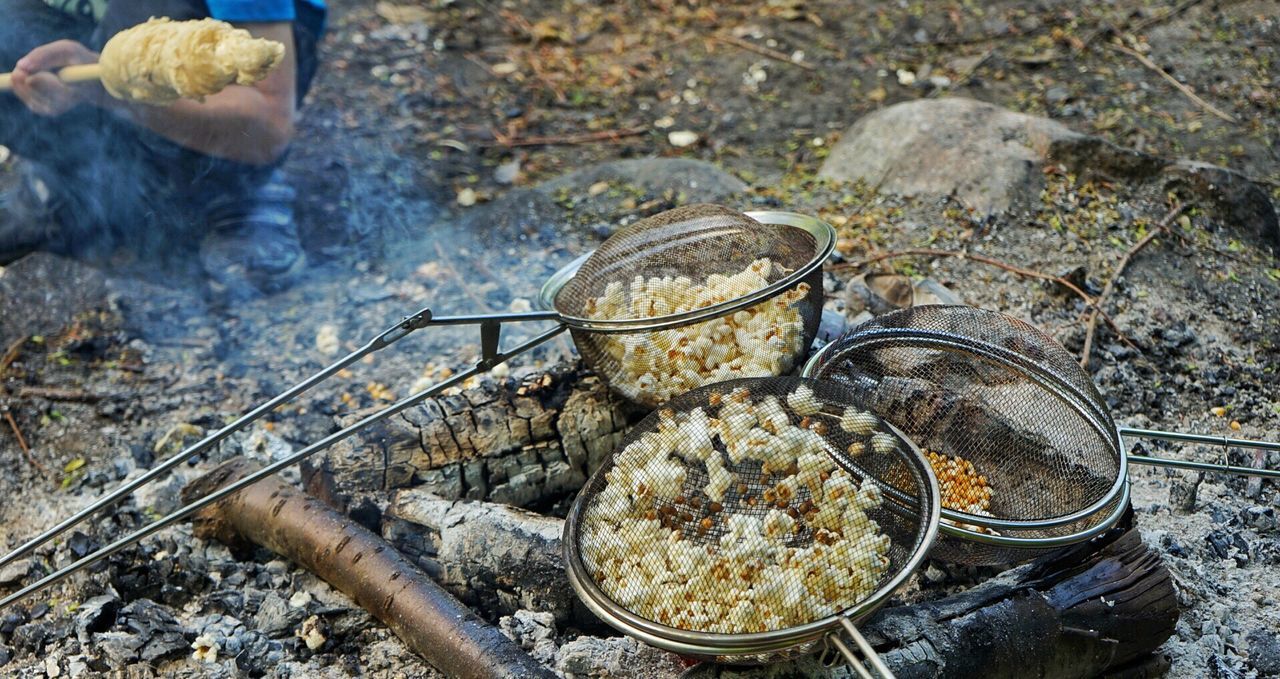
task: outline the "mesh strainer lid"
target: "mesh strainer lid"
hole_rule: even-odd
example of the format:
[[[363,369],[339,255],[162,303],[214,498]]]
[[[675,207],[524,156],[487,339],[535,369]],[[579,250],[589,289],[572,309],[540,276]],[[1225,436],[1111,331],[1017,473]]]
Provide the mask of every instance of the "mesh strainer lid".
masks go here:
[[[1114,501],[1122,491],[1128,476],[1117,431],[1095,386],[1063,346],[1030,325],[1001,313],[966,306],[924,305],[886,314],[849,331],[815,356],[803,374],[852,388],[871,410],[897,426],[933,456],[943,483],[943,519],[990,528],[1023,529],[1062,525],[1093,515]],[[960,486],[949,502],[947,485]]]
[[[842,615],[854,619],[874,609],[909,576],[927,552],[938,527],[938,490],[918,450],[894,428],[858,407],[839,385],[795,378],[741,379],[704,387],[679,396],[643,420],[581,491],[566,525],[565,547],[572,583],[589,606],[611,624],[656,646],[691,652],[765,652],[819,635]]]
[[[602,332],[632,332],[674,327],[707,319],[755,304],[793,286],[821,265],[834,247],[834,230],[815,219],[800,223],[763,223],[747,215],[723,206],[700,204],[679,207],[639,221],[614,233],[595,251],[572,264],[543,286],[542,302],[558,311],[563,322],[574,328]],[[640,285],[660,285],[664,308],[638,307],[630,302],[641,294],[655,291],[632,289],[638,278]],[[738,278],[723,285],[704,285],[715,276]],[[684,289],[698,297],[680,298]],[[746,274],[749,270],[758,274],[758,278]]]

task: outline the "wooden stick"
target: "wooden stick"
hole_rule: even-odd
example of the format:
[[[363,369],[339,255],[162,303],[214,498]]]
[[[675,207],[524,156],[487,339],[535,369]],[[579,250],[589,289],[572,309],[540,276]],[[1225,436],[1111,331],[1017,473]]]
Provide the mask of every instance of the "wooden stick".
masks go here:
[[[1214,115],[1227,122],[1234,123],[1238,122],[1235,118],[1215,107],[1195,94],[1191,89],[1172,76],[1144,55],[1123,45],[1113,43],[1106,45],[1111,49],[1128,55],[1136,59],[1145,66],[1158,74],[1195,103]]]
[[[719,34],[712,34],[711,39],[759,54],[774,60],[804,69],[812,72],[817,70],[816,66],[808,63],[794,60],[784,53],[732,36]]]
[[[18,399],[31,398],[39,398],[54,401],[63,401],[93,403],[103,400],[107,396],[83,390],[30,386],[24,386],[19,388],[17,395]]]
[[[568,145],[609,141],[615,141],[625,137],[641,135],[648,131],[648,128],[636,127],[558,136],[536,136],[520,138],[515,138],[499,133],[494,129],[495,142],[483,144],[480,146],[492,146],[515,147],[551,145]]]
[[[4,375],[9,367],[18,357],[24,344],[31,337],[28,335],[24,335],[14,340],[6,349],[3,355],[0,355],[0,376]]]
[[[30,463],[40,471],[41,475],[47,478],[49,475],[47,468],[35,458],[29,447],[16,422],[6,406],[4,410],[4,416],[17,440],[22,451]]]
[[[327,505],[272,476],[200,511],[195,520],[196,535],[228,542],[248,541],[266,547],[306,568],[346,594],[390,628],[408,646],[447,676],[483,679],[532,677],[549,679],[555,677],[499,631],[447,593],[412,562],[372,532]],[[188,485],[181,494],[187,503],[253,472],[259,466],[244,459],[234,459]]]
[[[1105,301],[1111,293],[1115,283],[1120,278],[1132,257],[1154,240],[1160,233],[1169,230],[1169,226],[1176,217],[1183,212],[1184,206],[1178,205],[1163,218],[1156,228],[1130,248],[1122,257],[1100,295],[1096,298],[1097,304],[1088,321],[1086,333],[1081,355],[1081,365],[1087,368],[1097,324],[1098,316]]]
[[[1096,309],[1121,340],[1136,351],[1142,352],[1119,328],[1112,318],[1097,306],[1096,300],[1065,278],[1030,269],[1020,267],[985,256],[963,251],[954,251],[926,248],[913,248],[882,253],[861,261],[834,265],[832,269],[859,268],[884,260],[906,256],[947,257],[966,259],[997,267],[1024,277],[1030,277],[1057,283],[1071,291],[1089,306]]]
[[[55,74],[61,81],[68,84],[96,81],[101,78],[101,67],[97,63],[68,66],[61,69]],[[2,73],[0,77],[0,91],[8,91],[12,89],[12,73]]]

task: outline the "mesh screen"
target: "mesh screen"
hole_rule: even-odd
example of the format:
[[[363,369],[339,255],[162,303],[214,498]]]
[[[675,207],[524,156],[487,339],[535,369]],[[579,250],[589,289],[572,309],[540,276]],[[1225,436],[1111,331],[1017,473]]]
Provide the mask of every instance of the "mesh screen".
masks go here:
[[[932,507],[924,461],[877,417],[850,406],[849,394],[834,384],[791,378],[739,380],[705,387],[677,398],[642,421],[588,483],[574,511],[582,513],[572,540],[586,573],[612,602],[636,616],[671,628],[717,634],[768,632],[812,623],[886,593],[880,590],[922,549]]]
[[[920,306],[881,316],[847,333],[825,352],[812,376],[837,382],[855,390],[871,410],[901,429],[923,449],[961,461],[960,468],[938,469],[940,484],[972,484],[974,475],[981,476],[980,492],[968,494],[986,501],[976,505],[951,498],[942,507],[973,516],[989,516],[1012,521],[1048,520],[1086,509],[1108,496],[1124,464],[1113,436],[1114,426],[1096,389],[1066,349],[1032,326],[996,312],[961,306]],[[1044,383],[1059,385],[1061,395],[1046,387]],[[1060,528],[1044,533],[1069,535]],[[973,474],[962,473],[971,463]]]
[[[640,221],[615,233],[589,258],[555,298],[555,310],[568,317],[628,321],[658,318],[726,303],[758,291],[812,262],[818,252],[813,235],[792,226],[763,224],[737,211],[715,205],[693,205],[677,208]],[[599,333],[575,329],[572,336],[585,361],[626,398],[649,408],[695,387],[731,379],[780,375],[792,370],[810,345],[820,320],[822,298],[820,267],[798,283],[749,308],[720,314],[710,320],[668,329],[630,333]]]
[[[930,558],[953,563],[979,566],[1014,563],[1037,557],[1055,547],[1023,547],[990,544],[943,533],[939,538],[930,552]],[[1121,495],[1098,511],[1074,522],[1058,526],[1029,530],[1001,531],[1005,537],[1022,539],[1051,538],[1080,535],[1098,526],[1113,515],[1119,503],[1127,501],[1127,496]],[[977,527],[965,526],[971,530]]]

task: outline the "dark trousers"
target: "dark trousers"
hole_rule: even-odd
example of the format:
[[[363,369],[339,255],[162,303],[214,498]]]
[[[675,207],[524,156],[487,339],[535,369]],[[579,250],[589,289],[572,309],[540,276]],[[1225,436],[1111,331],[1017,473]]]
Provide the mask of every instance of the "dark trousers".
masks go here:
[[[51,188],[69,252],[127,247],[143,255],[158,254],[183,243],[197,242],[212,226],[234,223],[237,212],[254,213],[258,203],[276,201],[292,192],[281,189],[278,168],[253,166],[216,158],[189,150],[93,106],[83,105],[55,118],[34,115],[12,93],[0,93],[0,142],[36,166],[37,173]],[[40,0],[0,0],[0,71],[11,71],[16,61],[37,46],[61,39],[73,39],[98,51],[112,34],[155,15],[186,19],[208,16],[203,0],[157,0],[150,2],[112,2],[100,25],[50,8]],[[316,67],[316,37],[295,22],[299,100],[305,93]]]

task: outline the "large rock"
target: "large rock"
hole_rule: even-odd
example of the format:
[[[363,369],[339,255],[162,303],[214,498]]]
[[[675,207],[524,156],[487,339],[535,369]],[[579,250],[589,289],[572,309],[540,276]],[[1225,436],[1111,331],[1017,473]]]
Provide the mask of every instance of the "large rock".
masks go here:
[[[22,336],[55,333],[70,322],[75,315],[104,305],[106,301],[106,288],[104,276],[98,270],[71,260],[45,253],[33,253],[0,270],[0,351]]]
[[[1044,185],[1041,167],[1055,144],[1087,138],[1054,121],[1009,111],[990,104],[963,98],[943,98],[905,102],[869,114],[853,125],[833,149],[820,170],[820,176],[840,180],[862,180],[883,191],[909,196],[936,197],[953,196],[966,206],[984,214],[1029,207]]]
[[[1226,168],[1185,160],[1171,160],[1117,146],[1101,138],[1077,133],[1052,120],[1011,111],[987,103],[961,98],[907,101],[869,114],[855,123],[836,145],[820,170],[820,176],[843,181],[861,180],[882,191],[908,196],[929,197],[951,196],[980,214],[1034,209],[1044,186],[1043,167],[1049,164],[1060,164],[1083,177],[1093,176],[1157,187],[1180,189],[1199,205],[1214,211],[1223,224],[1270,245],[1280,243],[1280,225],[1267,191],[1243,175]]]

